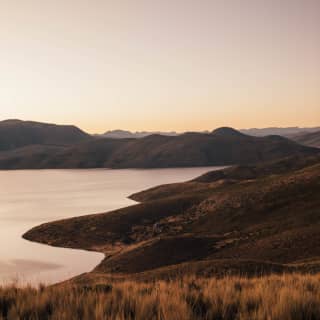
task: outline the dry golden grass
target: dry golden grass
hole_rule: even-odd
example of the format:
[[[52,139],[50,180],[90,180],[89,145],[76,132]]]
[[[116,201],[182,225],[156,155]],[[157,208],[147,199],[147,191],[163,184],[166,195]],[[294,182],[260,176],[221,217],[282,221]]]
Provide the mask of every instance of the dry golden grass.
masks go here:
[[[42,287],[35,289],[30,287],[20,289],[13,286],[0,288],[0,319],[16,320],[21,319],[57,319],[61,320],[84,319],[113,319],[117,320],[126,319],[154,319],[173,320],[196,319],[244,319],[287,320],[320,319],[320,275],[308,275],[293,274],[279,276],[275,275],[258,278],[225,277],[220,279],[188,277],[182,279],[167,282],[159,281],[153,283],[121,282],[97,285],[93,287]]]

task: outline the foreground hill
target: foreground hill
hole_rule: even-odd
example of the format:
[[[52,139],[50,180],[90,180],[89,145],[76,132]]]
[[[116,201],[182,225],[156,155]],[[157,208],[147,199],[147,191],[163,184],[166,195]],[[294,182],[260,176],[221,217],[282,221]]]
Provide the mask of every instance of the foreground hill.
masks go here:
[[[290,138],[300,144],[308,146],[320,148],[320,129],[319,131],[310,133],[304,133],[296,135],[291,136]]]
[[[273,160],[289,156],[307,156],[319,153],[318,149],[302,146],[281,136],[254,137],[245,135],[231,128],[220,128],[208,134],[196,133],[188,133],[177,136],[169,136],[153,135],[139,139],[96,139],[79,143],[73,146],[52,152],[45,153],[42,149],[32,153],[25,149],[20,154],[14,153],[0,153],[0,168],[5,169],[30,168],[100,168],[104,167],[113,168],[151,168],[174,167],[208,166],[242,164],[246,164]]]
[[[39,226],[26,233],[24,238],[52,245],[100,251],[106,254],[106,257],[91,275],[80,277],[79,281],[86,281],[93,276],[98,277],[110,275],[129,276],[136,278],[172,277],[178,274],[195,273],[210,275],[231,272],[246,274],[291,271],[318,271],[320,264],[320,156],[308,158],[292,158],[255,166],[238,166],[207,174],[189,182],[161,186],[133,195],[132,198],[142,202],[136,205],[106,213],[58,221]]]
[[[7,150],[11,150],[31,145],[53,145],[60,146],[71,145],[88,140],[92,137],[74,126],[49,124],[29,121],[13,120],[6,120],[4,121],[0,121],[0,151]]]

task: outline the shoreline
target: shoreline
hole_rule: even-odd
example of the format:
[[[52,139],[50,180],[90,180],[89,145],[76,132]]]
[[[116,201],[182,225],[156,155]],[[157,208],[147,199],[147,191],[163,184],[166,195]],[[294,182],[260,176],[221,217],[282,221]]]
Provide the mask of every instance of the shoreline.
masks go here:
[[[106,256],[92,271],[69,280],[83,282],[109,278],[136,279],[173,278],[180,274],[203,274],[207,275],[240,274],[252,276],[274,273],[292,272],[313,273],[320,271],[320,261],[316,252],[310,252],[307,248],[316,247],[319,236],[317,224],[309,224],[308,220],[317,219],[313,206],[317,209],[319,200],[315,196],[319,187],[318,180],[320,172],[318,158],[286,159],[258,166],[230,167],[208,172],[199,177],[186,182],[160,185],[130,195],[126,198],[137,202],[129,206],[103,213],[64,219],[40,225],[30,230],[22,236],[26,239],[55,246],[93,251],[102,253]],[[294,219],[291,214],[293,209],[296,213]],[[299,241],[300,237],[304,237],[304,242]]]
[[[41,241],[42,240],[34,237],[30,238],[26,236],[24,236],[34,229],[40,227],[49,225],[58,221],[67,221],[71,219],[75,219],[87,216],[82,215],[78,216],[75,214],[74,216],[63,218],[58,220],[54,220],[35,225],[35,226],[29,229],[21,235],[22,239],[35,243],[39,244],[48,245],[52,247],[69,249],[80,250],[97,253],[103,255],[100,260],[93,268],[88,270],[86,273],[89,273],[95,270],[102,262],[105,258],[110,257],[110,248],[106,249],[105,247],[101,248],[102,247],[97,248],[96,246],[89,247],[85,245],[77,246],[71,245],[67,242],[59,244],[49,242]],[[111,211],[119,211],[139,205],[139,202],[133,199],[132,195],[137,192],[140,192],[141,188],[132,190],[124,199],[130,200],[128,205],[124,206],[120,206],[119,208]],[[199,171],[203,173],[217,169],[218,170],[223,168],[209,167],[201,167]],[[112,250],[112,254],[119,251],[119,246],[116,244]],[[170,168],[168,172],[168,168],[163,168],[163,170],[166,170],[169,175],[171,170],[174,172],[176,168]],[[189,176],[186,180],[193,178],[199,175],[199,173],[191,176],[189,172]],[[93,214],[89,214],[90,217],[98,216],[102,213],[95,213]],[[83,169],[90,171],[99,171],[103,169]],[[149,171],[146,169],[137,169],[137,171]],[[69,170],[62,169],[60,170],[64,172]],[[123,172],[127,169],[119,169]],[[58,169],[52,169],[56,171],[61,171]],[[195,169],[194,167],[186,169]],[[116,169],[110,171],[118,171]],[[121,249],[123,246],[121,244]],[[161,182],[158,183],[161,185]],[[133,171],[129,169],[128,170]]]

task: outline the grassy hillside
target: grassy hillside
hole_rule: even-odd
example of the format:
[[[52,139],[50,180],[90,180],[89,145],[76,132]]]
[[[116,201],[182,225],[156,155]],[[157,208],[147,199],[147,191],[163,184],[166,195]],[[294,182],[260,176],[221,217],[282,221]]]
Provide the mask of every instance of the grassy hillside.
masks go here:
[[[208,278],[186,277],[175,281],[146,283],[129,281],[121,282],[110,282],[93,285],[73,286],[59,286],[47,288],[34,289],[30,288],[20,289],[13,287],[0,288],[0,319],[6,319],[10,320],[23,319],[29,320],[34,319],[84,320],[99,319],[174,320],[221,319],[230,320],[241,319],[264,320],[308,320],[320,318],[320,280],[319,276],[293,274],[289,275],[250,278],[238,277]]]
[[[247,164],[274,160],[289,156],[309,156],[319,153],[318,149],[302,146],[285,138],[277,136],[261,137],[248,136],[230,128],[220,128],[209,134],[197,133],[188,133],[177,136],[169,136],[153,135],[139,139],[96,139],[79,143],[55,152],[47,152],[35,153],[25,149],[25,153],[18,154],[12,153],[0,154],[0,168],[4,169],[27,168],[98,168],[104,167],[115,168],[151,168],[174,167],[209,166],[222,165]]]
[[[275,269],[285,271],[318,271],[320,264],[320,211],[320,157],[292,158],[255,166],[239,166],[208,174],[189,182],[162,186],[133,195],[132,198],[142,203],[112,212],[64,220],[42,225],[31,230],[23,236],[27,239],[53,245],[100,251],[107,255],[103,262],[93,271],[98,274],[123,276],[128,275],[149,278],[155,275],[164,276],[170,270],[171,274],[179,274],[189,268],[199,274],[208,272],[211,268],[212,274],[216,274],[232,265],[235,273],[241,270],[248,274],[256,272],[270,272]],[[253,267],[243,268],[244,263]]]

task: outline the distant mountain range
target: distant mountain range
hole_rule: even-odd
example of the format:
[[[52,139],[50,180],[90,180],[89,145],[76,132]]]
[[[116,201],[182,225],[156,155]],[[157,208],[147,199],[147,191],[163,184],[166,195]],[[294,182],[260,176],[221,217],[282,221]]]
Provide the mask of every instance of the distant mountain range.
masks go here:
[[[313,132],[308,132],[300,133],[290,136],[291,139],[301,144],[313,147],[317,147],[320,148],[320,129],[319,131]]]
[[[255,129],[251,129],[239,130],[243,133],[254,136],[258,136],[279,135],[288,138],[300,144],[312,147],[320,148],[320,127],[303,128],[297,127],[289,127],[285,128],[269,128]]]
[[[272,127],[268,128],[260,128],[242,129],[240,130],[242,133],[254,136],[259,136],[278,135],[288,137],[303,133],[309,133],[313,132],[320,131],[320,127],[311,127],[307,128],[295,127],[286,127],[282,128],[276,127]]]
[[[167,136],[175,136],[179,134],[176,132],[166,132],[156,131],[152,132],[144,131],[133,132],[124,130],[111,130],[111,131],[104,132],[106,133],[100,135],[96,135],[96,136],[104,138],[122,139],[129,138],[142,138],[150,135],[157,134]]]
[[[269,128],[257,128],[243,129],[239,129],[239,131],[245,134],[255,136],[259,136],[278,135],[288,137],[294,136],[298,134],[312,133],[313,132],[320,131],[320,127],[301,128],[299,127],[287,127],[283,128],[275,127],[271,127]],[[133,132],[125,130],[113,130],[103,133],[105,134],[95,135],[99,137],[119,139],[128,138],[142,138],[150,135],[157,134],[168,136],[174,136],[184,134],[173,131],[169,132],[153,131],[155,132],[149,131],[143,131]],[[209,131],[203,131],[202,133],[209,133]]]
[[[105,138],[97,138],[88,134],[73,126],[62,126],[32,122],[25,122],[17,120],[0,121],[0,169],[74,168],[153,168],[176,167],[208,166],[255,163],[273,160],[289,156],[302,155],[306,156],[316,154],[320,150],[300,145],[286,138],[278,136],[256,137],[246,135],[231,128],[224,127],[217,129],[210,133],[186,133],[174,136],[155,134],[138,139],[126,138],[119,139]]]

